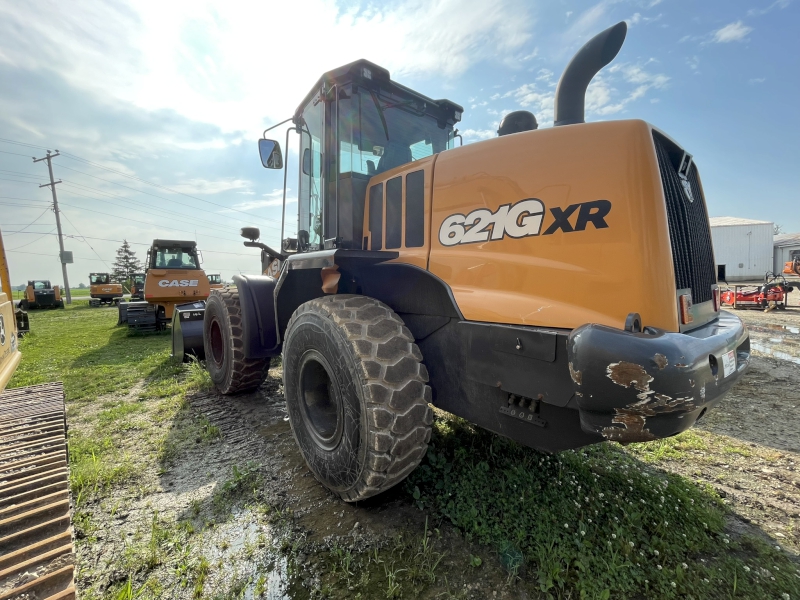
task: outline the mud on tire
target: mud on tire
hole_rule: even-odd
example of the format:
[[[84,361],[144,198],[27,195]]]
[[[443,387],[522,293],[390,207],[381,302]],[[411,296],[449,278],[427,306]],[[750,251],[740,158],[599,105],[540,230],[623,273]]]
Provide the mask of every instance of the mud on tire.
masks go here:
[[[203,326],[204,332],[204,344],[206,368],[216,389],[225,396],[258,388],[266,376],[270,363],[270,359],[247,359],[244,355],[243,330],[238,291],[234,286],[212,290],[207,300]]]
[[[427,371],[413,337],[400,318],[386,305],[372,298],[354,295],[332,295],[306,302],[297,309],[288,324],[283,345],[283,373],[286,401],[293,434],[310,469],[321,483],[347,501],[358,501],[382,492],[397,484],[415,469],[427,451],[433,417]]]

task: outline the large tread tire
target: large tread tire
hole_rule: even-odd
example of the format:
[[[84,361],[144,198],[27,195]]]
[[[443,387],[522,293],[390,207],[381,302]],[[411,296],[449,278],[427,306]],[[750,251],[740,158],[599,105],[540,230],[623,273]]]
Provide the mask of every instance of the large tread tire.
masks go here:
[[[270,365],[270,359],[247,359],[244,355],[243,330],[241,312],[238,290],[234,287],[212,290],[206,302],[204,321],[204,344],[206,368],[215,387],[221,394],[230,395],[257,389],[264,380]]]
[[[288,324],[283,345],[283,374],[288,413],[294,436],[311,471],[322,484],[346,501],[354,502],[376,495],[399,483],[416,468],[426,453],[431,434],[433,416],[427,370],[412,335],[398,315],[389,307],[375,299],[356,295],[331,295],[306,302],[297,309]],[[305,383],[304,369],[320,369],[306,366],[316,360],[324,366],[328,377],[328,396],[339,402],[337,424],[341,423],[340,438],[320,443],[309,411],[319,411],[315,394],[319,388]]]

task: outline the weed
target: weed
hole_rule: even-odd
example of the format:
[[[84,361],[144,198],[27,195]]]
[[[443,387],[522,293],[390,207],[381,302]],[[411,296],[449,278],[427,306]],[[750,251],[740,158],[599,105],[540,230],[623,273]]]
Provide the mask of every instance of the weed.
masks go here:
[[[600,445],[554,455],[542,454],[474,428],[459,419],[438,417],[427,457],[404,485],[410,500],[455,525],[467,538],[494,547],[511,580],[520,576],[525,564],[525,580],[534,583],[542,594],[557,597],[649,597],[714,596],[722,583],[732,581],[738,563],[737,593],[749,597],[780,597],[782,593],[798,596],[800,586],[789,578],[741,577],[740,543],[730,539],[723,530],[726,510],[711,488],[700,487],[680,477],[653,470],[617,446]],[[655,456],[698,448],[706,442],[696,434],[653,451]],[[752,547],[751,554],[789,571],[789,560],[778,552]],[[652,452],[633,445],[633,455]],[[707,557],[707,563],[697,562],[700,555]]]
[[[248,492],[252,497],[256,495],[261,485],[261,475],[259,471],[259,465],[254,462],[249,462],[242,470],[234,464],[231,478],[225,481],[215,492],[212,498],[212,505],[217,512],[221,512],[244,497]]]

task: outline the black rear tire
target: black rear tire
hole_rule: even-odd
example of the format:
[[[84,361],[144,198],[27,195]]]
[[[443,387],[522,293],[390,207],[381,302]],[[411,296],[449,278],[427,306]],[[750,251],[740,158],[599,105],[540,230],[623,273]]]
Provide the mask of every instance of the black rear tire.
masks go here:
[[[292,431],[310,470],[321,483],[348,502],[358,501],[385,491],[400,482],[417,467],[427,450],[433,417],[427,371],[413,337],[400,318],[386,305],[369,297],[350,295],[332,295],[306,302],[296,310],[287,327],[283,348],[283,371],[285,394]]]
[[[238,290],[234,287],[212,290],[206,303],[204,319],[204,344],[206,368],[216,389],[225,396],[258,388],[264,380],[270,365],[270,359],[247,359],[244,355],[243,332]]]

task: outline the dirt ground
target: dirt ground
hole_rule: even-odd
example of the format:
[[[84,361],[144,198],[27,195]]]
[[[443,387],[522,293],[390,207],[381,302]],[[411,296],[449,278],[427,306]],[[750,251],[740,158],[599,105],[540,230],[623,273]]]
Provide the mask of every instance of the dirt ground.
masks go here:
[[[189,440],[167,468],[152,468],[140,476],[136,488],[128,488],[75,516],[78,524],[85,515],[92,523],[93,544],[78,544],[78,584],[97,598],[127,578],[125,566],[139,539],[155,534],[157,510],[159,524],[188,519],[198,524],[212,562],[225,569],[210,570],[203,597],[226,597],[235,581],[252,582],[254,574],[268,570],[271,575],[257,585],[243,583],[237,593],[246,598],[265,597],[272,600],[306,597],[308,590],[318,586],[326,565],[306,563],[304,553],[296,557],[301,570],[286,561],[286,544],[299,546],[358,551],[385,546],[398,536],[425,536],[424,516],[395,490],[359,505],[346,504],[326,491],[306,469],[292,436],[283,402],[280,368],[274,368],[259,392],[227,399],[208,392],[189,397],[190,414],[172,425],[176,439],[182,439],[189,419],[204,418],[220,432],[213,441]],[[800,387],[800,292],[796,292],[787,311],[735,311],[750,327],[753,352],[751,368],[741,383],[696,426],[701,445],[659,461],[657,466],[713,486],[733,511],[730,529],[754,532],[796,554],[800,549]],[[448,550],[442,562],[445,571],[463,571],[460,580],[429,597],[519,598],[518,593],[502,586],[506,575],[496,560],[487,562],[478,573],[463,572],[475,549],[447,524],[435,524],[438,547]],[[214,518],[214,501],[235,466],[234,477],[246,482],[246,472],[259,471],[258,494],[264,505],[280,508],[268,515],[248,507]],[[170,589],[160,591],[161,597],[193,598],[192,589],[170,575]],[[163,565],[165,571],[181,573],[181,564]],[[186,568],[197,568],[195,557],[185,556]],[[80,430],[81,418],[75,418],[71,426]]]

